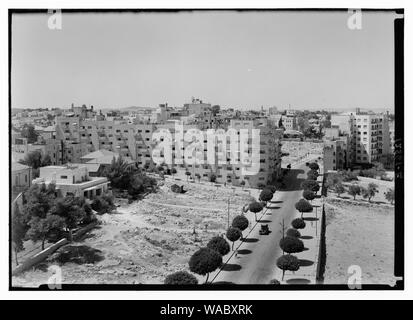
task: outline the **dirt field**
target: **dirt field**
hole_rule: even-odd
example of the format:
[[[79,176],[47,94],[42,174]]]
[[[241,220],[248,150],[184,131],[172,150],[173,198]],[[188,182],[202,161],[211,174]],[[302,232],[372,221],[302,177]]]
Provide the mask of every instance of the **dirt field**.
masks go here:
[[[282,141],[282,152],[288,155],[282,156],[282,166],[284,167],[289,164],[294,164],[305,158],[308,155],[312,154],[316,154],[322,157],[323,148],[323,144],[321,143],[308,142],[294,141]]]
[[[50,265],[57,264],[62,266],[63,283],[123,283],[127,284],[142,283],[151,284],[162,283],[166,275],[179,270],[188,270],[188,260],[195,251],[206,244],[212,236],[224,233],[227,227],[227,217],[228,197],[230,201],[230,219],[241,212],[242,206],[250,202],[251,198],[248,191],[238,188],[235,192],[231,188],[217,187],[207,184],[176,182],[180,185],[184,183],[186,194],[173,194],[169,188],[172,182],[165,182],[159,192],[146,196],[145,200],[129,204],[122,204],[117,213],[107,214],[100,216],[101,225],[81,240],[60,249],[36,268],[13,278],[13,286],[35,286],[46,283],[51,274],[46,270]],[[196,235],[192,234],[195,227]]]
[[[361,280],[362,284],[388,284],[393,285],[395,281],[393,275],[394,253],[394,207],[388,204],[368,204],[365,200],[356,201],[345,199],[339,199],[335,197],[328,197],[325,205],[327,220],[326,238],[327,250],[327,261],[324,284],[347,284],[348,278],[353,272],[348,273],[348,268],[352,265],[357,265],[361,267]]]

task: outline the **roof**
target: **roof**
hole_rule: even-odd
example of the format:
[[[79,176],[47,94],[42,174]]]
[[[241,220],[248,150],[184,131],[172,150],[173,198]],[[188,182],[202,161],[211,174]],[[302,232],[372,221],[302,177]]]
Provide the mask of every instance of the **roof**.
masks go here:
[[[30,169],[31,167],[17,162],[13,162],[12,165],[12,172],[17,171]]]
[[[91,159],[92,160],[85,162],[88,164],[105,164],[110,165],[112,162],[114,155],[116,159],[120,156],[117,154],[112,155],[102,156],[97,158]],[[125,157],[126,158],[122,158],[126,163],[130,164],[134,162],[132,159]]]
[[[101,150],[98,150],[81,157],[81,159],[95,159],[106,156],[111,156],[111,158],[119,156],[118,155],[118,154],[108,150],[104,149],[99,149]]]
[[[81,165],[86,167],[88,170],[88,172],[97,172],[99,169],[101,165],[102,164],[94,163],[84,163],[86,164],[81,164]]]

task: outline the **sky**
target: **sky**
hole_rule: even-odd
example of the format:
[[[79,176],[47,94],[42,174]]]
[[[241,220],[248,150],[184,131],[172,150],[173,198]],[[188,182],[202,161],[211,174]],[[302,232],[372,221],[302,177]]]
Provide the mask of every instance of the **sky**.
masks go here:
[[[275,106],[279,108],[345,108],[394,109],[394,14],[390,12],[362,12],[362,30],[350,30],[346,24],[350,14],[346,12],[288,11],[270,12],[200,11],[194,12],[164,13],[62,13],[62,30],[49,30],[48,25],[49,14],[14,14],[12,20],[12,106],[29,108],[48,107],[68,107],[73,103],[77,105],[92,105],[96,108],[117,108],[134,106],[155,107],[163,103],[178,107],[195,97],[209,103],[242,109]]]

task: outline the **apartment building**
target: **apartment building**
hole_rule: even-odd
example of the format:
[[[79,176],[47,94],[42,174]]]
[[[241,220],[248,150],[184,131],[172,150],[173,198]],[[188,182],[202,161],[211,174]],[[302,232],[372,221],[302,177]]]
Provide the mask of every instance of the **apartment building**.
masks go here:
[[[281,119],[282,125],[285,129],[290,131],[293,130],[297,130],[298,126],[297,121],[297,119],[295,115],[288,115],[276,114],[272,114],[274,115],[270,115],[269,118],[274,124],[274,125],[278,127]]]

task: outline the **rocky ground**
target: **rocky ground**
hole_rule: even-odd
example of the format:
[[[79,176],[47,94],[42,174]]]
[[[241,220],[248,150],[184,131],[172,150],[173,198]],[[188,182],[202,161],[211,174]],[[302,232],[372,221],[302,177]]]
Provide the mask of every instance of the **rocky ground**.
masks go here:
[[[199,248],[206,245],[211,237],[224,233],[227,227],[227,211],[229,198],[230,219],[241,212],[242,206],[252,201],[248,190],[216,187],[208,183],[202,184],[196,183],[176,182],[185,185],[185,194],[177,194],[170,191],[171,181],[165,181],[158,192],[146,196],[144,200],[128,204],[123,204],[117,209],[117,213],[106,214],[99,217],[101,224],[82,239],[57,251],[45,261],[32,270],[23,273],[13,279],[13,286],[36,286],[46,283],[51,274],[47,268],[56,264],[62,267],[63,283],[94,284],[120,283],[131,284],[138,283],[153,284],[162,283],[166,275],[179,270],[188,270],[188,259]]]
[[[282,141],[282,152],[284,155],[282,158],[282,166],[284,167],[289,164],[293,164],[298,162],[303,159],[308,155],[312,155],[316,154],[322,157],[323,144],[321,143],[308,142],[296,141]]]

